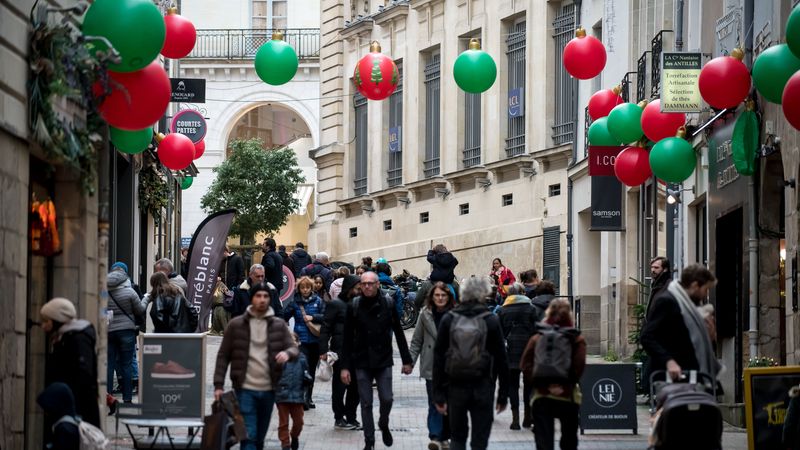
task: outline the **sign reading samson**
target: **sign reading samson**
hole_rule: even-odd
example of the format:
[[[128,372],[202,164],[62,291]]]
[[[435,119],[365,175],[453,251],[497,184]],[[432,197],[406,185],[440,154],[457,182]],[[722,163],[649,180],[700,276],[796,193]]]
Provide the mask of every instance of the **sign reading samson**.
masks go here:
[[[698,81],[702,65],[702,53],[663,52],[661,66],[661,112],[700,112],[702,105],[702,99],[699,89]]]
[[[171,125],[171,131],[174,133],[179,133],[188,137],[196,144],[203,140],[207,131],[207,125],[204,117],[200,112],[192,110],[182,110],[173,117]]]

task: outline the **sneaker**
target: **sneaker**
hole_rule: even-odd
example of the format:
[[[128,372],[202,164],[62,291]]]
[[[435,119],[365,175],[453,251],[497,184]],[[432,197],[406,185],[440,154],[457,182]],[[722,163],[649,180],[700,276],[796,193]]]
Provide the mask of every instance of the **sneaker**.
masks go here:
[[[385,446],[390,447],[393,445],[393,438],[389,428],[387,427],[385,428],[381,428],[382,439]]]
[[[431,450],[442,450],[442,444],[440,441],[436,440],[431,440],[429,444],[428,445],[428,449]]]
[[[442,450],[449,450],[450,448],[450,442],[449,440],[445,440],[441,442],[442,446]]]
[[[350,430],[355,430],[353,431],[362,430],[362,428],[361,423],[356,420],[352,420],[354,421],[347,422],[347,424]]]
[[[313,401],[309,400],[308,403],[308,407],[311,409],[315,409],[316,407],[315,403]]]
[[[335,423],[334,427],[337,429],[348,430],[352,429],[352,426],[344,420],[343,419],[339,419],[335,421]]]
[[[195,372],[185,368],[183,366],[176,362],[170,360],[166,363],[159,362],[155,363],[151,372],[151,377],[155,379],[188,379],[193,378],[196,376]]]

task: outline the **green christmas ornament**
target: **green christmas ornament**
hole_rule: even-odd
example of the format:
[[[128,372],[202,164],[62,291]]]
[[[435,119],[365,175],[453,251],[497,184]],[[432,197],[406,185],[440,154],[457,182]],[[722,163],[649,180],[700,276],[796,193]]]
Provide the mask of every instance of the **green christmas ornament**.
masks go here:
[[[298,58],[294,49],[287,43],[283,39],[283,34],[276,31],[273,35],[271,40],[262,45],[257,52],[255,59],[255,69],[259,77],[266,83],[275,86],[281,85],[290,81],[296,73],[298,66]]]
[[[658,178],[667,182],[676,183],[681,183],[690,177],[694,170],[696,165],[696,155],[691,144],[684,139],[685,130],[682,127],[678,137],[665,138],[658,142],[653,148],[650,153],[650,164],[653,174]]]
[[[640,140],[644,134],[641,125],[641,118],[644,106],[646,106],[646,100],[639,104],[625,103],[618,105],[612,109],[608,116],[608,130],[615,139],[624,144],[632,143]]]
[[[759,125],[756,113],[753,111],[754,107],[753,101],[749,100],[747,106],[747,110],[740,115],[735,124],[731,140],[732,156],[735,168],[742,175],[752,175],[755,170],[755,163],[756,155],[759,145]]]
[[[619,146],[622,144],[612,136],[609,131],[607,125],[608,117],[602,117],[592,122],[589,128],[588,134],[589,144],[593,146]]]
[[[792,11],[787,21],[785,30],[786,34],[786,42],[791,51],[798,57],[800,57],[800,4],[797,4]]]
[[[182,190],[185,190],[192,186],[193,182],[193,177],[187,176],[182,178],[180,186]]]
[[[783,91],[786,84],[791,76],[800,69],[800,60],[789,48],[787,44],[781,44],[769,47],[761,53],[753,64],[752,73],[754,84],[759,93],[772,103],[781,104]]]
[[[147,66],[158,56],[162,49],[165,41],[166,31],[164,18],[155,5],[151,0],[95,0],[89,8],[84,18],[82,31],[85,36],[100,36],[106,38],[120,55],[121,60],[120,64],[109,64],[109,70],[116,72],[131,72],[139,70]],[[107,51],[107,45],[100,40],[89,39],[89,43],[98,51]]]
[[[491,56],[481,49],[478,39],[471,39],[469,45],[469,49],[461,53],[455,61],[453,70],[454,78],[458,86],[467,93],[480,93],[484,92],[490,88],[496,80],[497,70],[496,64]]]
[[[153,138],[153,130],[149,127],[141,130],[131,131],[122,130],[114,127],[109,127],[110,133],[110,139],[112,143],[120,152],[128,154],[137,154],[143,152],[151,142]]]

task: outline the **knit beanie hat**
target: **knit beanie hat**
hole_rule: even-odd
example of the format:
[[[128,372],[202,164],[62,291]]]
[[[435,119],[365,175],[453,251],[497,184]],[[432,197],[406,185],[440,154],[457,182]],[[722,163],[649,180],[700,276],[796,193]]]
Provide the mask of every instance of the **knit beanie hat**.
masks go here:
[[[69,300],[65,298],[58,297],[50,300],[41,308],[40,312],[43,317],[62,323],[66,323],[76,318],[76,310],[73,303]]]
[[[116,269],[122,269],[127,275],[128,271],[128,268],[126,264],[122,262],[116,262],[111,266],[110,271],[114,271]]]

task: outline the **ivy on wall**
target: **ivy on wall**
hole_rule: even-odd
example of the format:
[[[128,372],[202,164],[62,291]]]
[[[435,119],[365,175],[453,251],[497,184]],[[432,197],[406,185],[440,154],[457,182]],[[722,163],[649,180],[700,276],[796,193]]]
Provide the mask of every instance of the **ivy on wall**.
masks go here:
[[[170,189],[167,181],[160,170],[157,162],[145,156],[143,167],[139,173],[139,185],[138,189],[140,209],[150,214],[154,219],[157,225],[161,221],[163,210],[167,207],[170,194]]]

